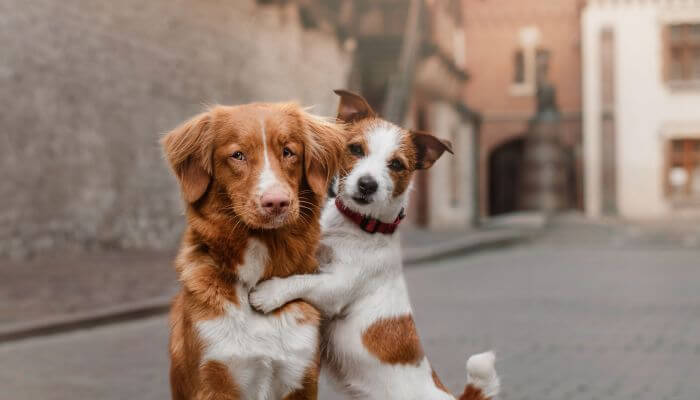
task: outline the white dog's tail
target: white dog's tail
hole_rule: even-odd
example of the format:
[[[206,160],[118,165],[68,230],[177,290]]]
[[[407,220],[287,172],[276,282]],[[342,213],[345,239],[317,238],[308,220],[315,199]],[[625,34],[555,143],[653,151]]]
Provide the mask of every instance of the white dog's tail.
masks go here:
[[[500,381],[495,369],[495,356],[493,352],[486,352],[471,356],[466,362],[467,376],[467,384],[463,393],[458,400],[492,400],[499,393],[500,387]]]

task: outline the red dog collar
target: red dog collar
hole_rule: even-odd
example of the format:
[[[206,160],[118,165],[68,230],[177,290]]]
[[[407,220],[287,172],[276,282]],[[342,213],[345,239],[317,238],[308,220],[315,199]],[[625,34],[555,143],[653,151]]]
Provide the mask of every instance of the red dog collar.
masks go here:
[[[365,216],[350,209],[341,201],[339,197],[336,197],[335,204],[337,208],[341,213],[360,227],[364,231],[373,234],[378,232],[384,234],[393,234],[396,230],[401,221],[405,218],[405,214],[403,208],[398,216],[393,223],[384,223],[379,220]]]

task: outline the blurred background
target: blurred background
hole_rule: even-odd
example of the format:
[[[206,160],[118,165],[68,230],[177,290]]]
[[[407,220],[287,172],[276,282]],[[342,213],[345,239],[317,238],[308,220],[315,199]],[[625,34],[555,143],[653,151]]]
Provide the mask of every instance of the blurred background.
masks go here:
[[[0,392],[9,399],[128,398],[168,398],[165,312],[178,285],[171,265],[184,224],[180,192],[161,154],[157,138],[209,104],[296,100],[321,115],[334,116],[338,100],[331,90],[344,87],[363,94],[382,116],[403,126],[423,130],[452,141],[456,151],[417,176],[406,225],[401,225],[408,279],[427,355],[451,389],[461,391],[466,355],[493,348],[499,353],[504,399],[696,399],[700,389],[700,127],[700,0],[121,0],[0,0],[0,339]],[[323,398],[340,398],[324,385]]]

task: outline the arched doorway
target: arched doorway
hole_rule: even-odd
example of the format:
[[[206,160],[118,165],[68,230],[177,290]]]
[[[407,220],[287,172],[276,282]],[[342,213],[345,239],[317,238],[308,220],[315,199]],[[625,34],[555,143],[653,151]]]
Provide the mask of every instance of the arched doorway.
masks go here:
[[[489,215],[494,215],[517,211],[519,208],[519,200],[521,184],[522,165],[524,149],[524,138],[517,138],[506,142],[497,147],[491,152],[488,162],[488,180],[489,194],[488,198],[489,210]]]

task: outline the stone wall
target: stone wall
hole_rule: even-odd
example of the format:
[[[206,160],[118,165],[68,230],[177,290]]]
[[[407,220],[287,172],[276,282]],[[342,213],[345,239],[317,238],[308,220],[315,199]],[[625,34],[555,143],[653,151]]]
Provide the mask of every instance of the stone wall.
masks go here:
[[[302,30],[296,6],[260,6],[253,0],[119,0],[0,0],[0,164],[3,176],[0,185],[0,257],[19,257],[49,250],[81,250],[95,248],[169,248],[176,245],[183,225],[182,206],[177,187],[162,157],[158,143],[159,136],[209,104],[298,99],[303,105],[316,105],[315,113],[331,115],[337,101],[331,90],[345,85],[351,58],[341,50],[333,34]]]

